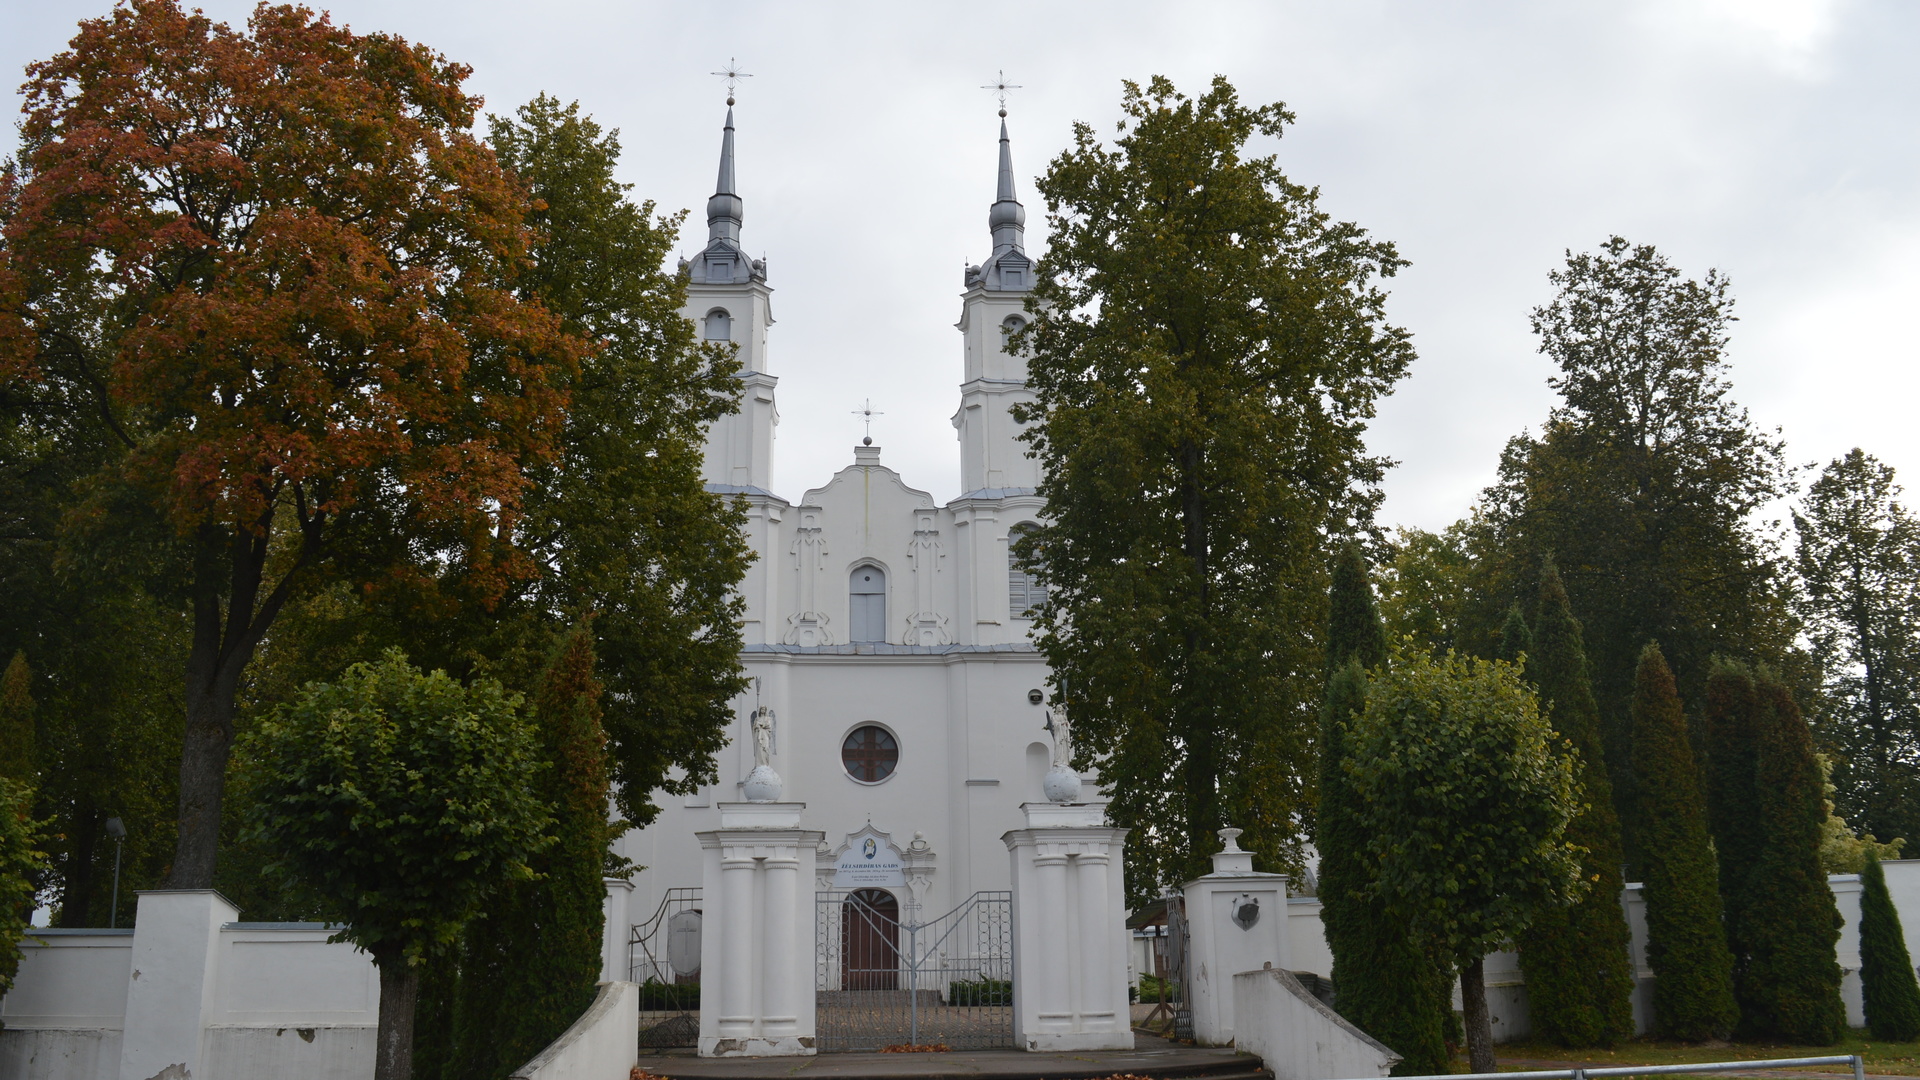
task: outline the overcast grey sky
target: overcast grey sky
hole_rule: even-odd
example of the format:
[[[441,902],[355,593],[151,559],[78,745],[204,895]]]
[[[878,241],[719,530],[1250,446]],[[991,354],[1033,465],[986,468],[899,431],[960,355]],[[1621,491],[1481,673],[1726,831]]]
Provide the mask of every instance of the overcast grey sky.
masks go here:
[[[886,462],[942,501],[957,494],[958,296],[963,265],[986,255],[997,121],[987,84],[1000,68],[1017,84],[1010,121],[1033,251],[1044,249],[1044,215],[1030,185],[1081,119],[1110,132],[1124,79],[1166,74],[1190,91],[1222,73],[1252,102],[1285,101],[1300,118],[1277,149],[1290,176],[1320,188],[1326,209],[1396,243],[1413,265],[1392,283],[1391,316],[1412,331],[1421,358],[1373,425],[1372,447],[1401,461],[1389,478],[1384,522],[1438,528],[1464,514],[1492,475],[1502,441],[1543,418],[1552,400],[1525,321],[1566,248],[1591,248],[1611,233],[1658,245],[1690,275],[1720,267],[1740,298],[1732,352],[1736,395],[1762,425],[1783,427],[1793,461],[1826,461],[1854,445],[1920,473],[1916,316],[1920,314],[1920,33],[1920,4],[1807,0],[1662,0],[1646,3],[640,3],[348,0],[324,5],[343,23],[420,40],[475,68],[470,87],[503,112],[543,90],[573,100],[623,135],[625,179],[664,208],[701,208],[712,189],[725,91],[711,73],[735,56],[747,72],[736,117],[747,248],[768,257],[777,323],[770,347],[782,414],[775,487],[792,499],[848,463],[862,429],[851,412],[870,395]],[[62,48],[78,19],[105,12],[107,4],[0,0],[0,68],[10,72]],[[241,23],[252,5],[224,0],[204,5],[216,17]],[[681,250],[697,249],[705,225],[692,220]]]

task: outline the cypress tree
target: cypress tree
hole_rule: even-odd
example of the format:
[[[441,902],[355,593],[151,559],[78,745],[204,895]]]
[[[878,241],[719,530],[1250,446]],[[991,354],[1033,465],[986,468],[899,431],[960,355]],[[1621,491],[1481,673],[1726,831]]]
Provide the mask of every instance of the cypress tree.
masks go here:
[[[1343,546],[1331,569],[1329,600],[1329,629],[1326,652],[1328,673],[1336,672],[1350,660],[1357,660],[1363,669],[1383,664],[1387,654],[1385,630],[1377,608],[1366,560],[1358,544],[1351,542]]]
[[[1384,630],[1376,610],[1365,562],[1357,545],[1345,546],[1332,568],[1327,655],[1331,672],[1322,711],[1320,769],[1315,838],[1320,857],[1318,880],[1324,930],[1334,958],[1332,976],[1338,1010],[1344,1017],[1403,1056],[1396,1075],[1429,1075],[1447,1071],[1450,1063],[1442,1023],[1450,1008],[1447,986],[1428,952],[1385,914],[1377,901],[1360,895],[1372,879],[1364,853],[1366,838],[1358,821],[1356,799],[1343,763],[1347,723],[1365,707],[1366,666],[1382,663],[1386,653]]]
[[[1744,1016],[1752,1011],[1747,1002],[1750,979],[1747,970],[1752,953],[1750,911],[1755,893],[1755,877],[1765,845],[1755,783],[1757,756],[1762,736],[1764,709],[1748,667],[1722,658],[1711,667],[1706,685],[1704,719],[1707,759],[1704,770],[1709,822],[1718,856],[1719,882],[1727,943],[1733,962],[1735,994]]]
[[[1509,607],[1500,641],[1498,659],[1517,664],[1524,657],[1530,657],[1534,650],[1534,637],[1528,626],[1520,605],[1516,603]]]
[[[1636,823],[1641,842],[1647,933],[1647,957],[1656,979],[1653,992],[1654,1025],[1658,1034],[1687,1041],[1727,1037],[1738,1015],[1731,987],[1731,959],[1724,934],[1717,872],[1686,723],[1673,676],[1657,644],[1649,643],[1641,652],[1631,710],[1631,763],[1637,780]]]
[[[1526,980],[1531,1020],[1535,1035],[1568,1047],[1609,1046],[1634,1034],[1631,997],[1634,986],[1630,934],[1619,900],[1623,887],[1621,837],[1605,762],[1597,704],[1591,690],[1581,626],[1573,614],[1556,568],[1550,559],[1543,568],[1529,670],[1568,753],[1575,758],[1586,806],[1567,827],[1567,840],[1585,849],[1580,872],[1589,889],[1572,907],[1544,911],[1519,939],[1519,957]]]
[[[1862,876],[1861,914],[1859,928],[1863,1003],[1867,1026],[1874,1039],[1907,1043],[1920,1038],[1920,986],[1905,941],[1897,909],[1892,901],[1877,853],[1869,848]]]
[[[555,819],[554,843],[532,861],[537,879],[508,889],[467,936],[463,946],[453,1011],[453,1046],[443,1075],[450,1080],[500,1080],[525,1063],[580,1017],[594,998],[601,965],[605,854],[612,830],[607,818],[609,773],[591,634],[583,626],[564,638],[545,671],[533,705],[544,757],[550,766],[538,780]]]
[[[1840,993],[1842,975],[1835,953],[1842,923],[1818,855],[1825,813],[1823,783],[1807,725],[1785,684],[1763,667],[1754,681],[1762,713],[1754,782],[1761,846],[1758,859],[1745,883],[1748,890],[1745,935],[1749,951],[1735,991],[1742,1010],[1741,1034],[1752,1039],[1781,1039],[1805,1045],[1832,1045],[1846,1032],[1846,1016]]]

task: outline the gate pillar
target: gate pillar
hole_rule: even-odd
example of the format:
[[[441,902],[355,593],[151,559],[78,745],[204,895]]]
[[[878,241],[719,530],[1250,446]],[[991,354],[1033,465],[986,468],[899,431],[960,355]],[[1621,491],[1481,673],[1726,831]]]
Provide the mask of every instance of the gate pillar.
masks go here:
[[[703,916],[699,1055],[708,1057],[814,1055],[816,1019],[813,964],[813,862],[824,833],[799,827],[804,803],[720,802],[721,829],[697,833],[703,850]]]
[[[1235,1040],[1234,978],[1237,973],[1261,970],[1264,965],[1284,970],[1292,968],[1288,936],[1287,876],[1253,872],[1253,854],[1238,847],[1239,828],[1218,829],[1224,849],[1212,855],[1214,872],[1184,885],[1185,915],[1190,937],[1186,956],[1185,989],[1192,1012],[1195,1041],[1201,1045],[1230,1046]]]
[[[1003,835],[1012,860],[1012,913],[1015,939],[1013,991],[1016,1043],[1031,1052],[1130,1049],[1134,1046],[1128,998],[1123,859],[1126,830],[1107,826],[1104,804],[1023,803],[1027,827]]]

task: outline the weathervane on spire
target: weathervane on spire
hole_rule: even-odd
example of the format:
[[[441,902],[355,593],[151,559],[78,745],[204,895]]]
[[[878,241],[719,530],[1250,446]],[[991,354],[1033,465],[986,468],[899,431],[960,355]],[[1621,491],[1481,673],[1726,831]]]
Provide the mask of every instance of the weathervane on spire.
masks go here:
[[[998,115],[1004,119],[1007,115],[1006,102],[1010,91],[1023,88],[1016,84],[1010,84],[1005,81],[1004,70],[997,72],[996,84],[983,84],[982,88],[995,91],[1000,107]]]
[[[866,434],[863,440],[863,445],[872,446],[871,433],[872,417],[885,415],[883,411],[872,410],[870,398],[863,403],[863,409],[853,410],[853,414],[862,416],[866,427]]]
[[[726,79],[728,95],[726,101],[727,106],[733,106],[735,102],[735,91],[740,79],[752,77],[750,73],[741,71],[736,59],[730,57],[727,65],[723,70],[709,73]]]

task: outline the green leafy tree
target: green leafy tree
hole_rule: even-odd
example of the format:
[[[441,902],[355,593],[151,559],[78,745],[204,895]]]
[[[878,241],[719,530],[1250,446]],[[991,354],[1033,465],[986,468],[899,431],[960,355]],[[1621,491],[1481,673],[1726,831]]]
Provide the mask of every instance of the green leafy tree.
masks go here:
[[[1773,538],[1755,524],[1755,512],[1786,493],[1788,476],[1778,438],[1758,430],[1730,395],[1727,355],[1733,301],[1726,278],[1715,270],[1690,280],[1655,248],[1612,237],[1595,252],[1568,255],[1565,266],[1549,275],[1558,294],[1531,315],[1540,350],[1558,367],[1549,384],[1561,397],[1538,436],[1522,435],[1507,444],[1498,481],[1484,496],[1481,524],[1499,557],[1485,563],[1483,592],[1501,596],[1500,605],[1529,593],[1539,560],[1551,553],[1583,623],[1611,781],[1623,820],[1627,856],[1638,866],[1629,719],[1642,647],[1658,639],[1684,693],[1697,700],[1714,654],[1782,664],[1792,651],[1796,630]]]
[[[1470,652],[1464,625],[1470,609],[1474,559],[1467,546],[1467,523],[1456,523],[1439,534],[1406,527],[1396,530],[1392,545],[1392,557],[1380,574],[1380,611],[1390,641],[1410,637],[1433,653]]]
[[[1809,489],[1793,519],[1798,539],[1794,562],[1801,582],[1801,609],[1831,708],[1820,735],[1838,756],[1834,771],[1835,801],[1842,815],[1875,836],[1920,836],[1920,633],[1916,633],[1914,613],[1920,610],[1920,525],[1902,503],[1894,469],[1857,448],[1828,464]]]
[[[0,998],[12,988],[21,956],[19,944],[30,924],[36,882],[45,870],[45,857],[37,848],[37,831],[29,811],[32,799],[32,789],[16,780],[0,776]]]
[[[1749,887],[1752,891],[1747,917],[1744,979],[1736,978],[1736,996],[1741,1006],[1743,1035],[1810,1045],[1832,1045],[1846,1033],[1846,1015],[1840,992],[1842,975],[1835,953],[1842,923],[1819,856],[1825,813],[1821,776],[1808,727],[1785,683],[1763,668],[1754,681],[1764,712],[1754,777],[1758,815],[1764,841]]]
[[[1365,423],[1414,357],[1408,334],[1387,324],[1381,280],[1403,265],[1392,246],[1320,210],[1316,192],[1287,179],[1273,155],[1248,156],[1249,140],[1277,138],[1292,117],[1280,104],[1246,107],[1223,78],[1191,98],[1160,77],[1125,85],[1120,135],[1106,146],[1084,122],[1041,180],[1052,238],[1017,346],[1026,353],[1034,403],[1018,410],[1044,472],[1047,526],[1025,537],[1015,550],[1049,585],[1035,637],[1075,715],[1081,766],[1095,768],[1112,797],[1111,819],[1130,828],[1129,895],[1145,902],[1167,885],[1204,873],[1220,826],[1245,825],[1267,866],[1297,866],[1311,786],[1328,558],[1337,541],[1370,529],[1385,461],[1365,453]]]
[[[1867,1027],[1874,1038],[1894,1042],[1910,1042],[1920,1038],[1920,985],[1906,945],[1898,913],[1889,892],[1880,860],[1870,851],[1862,875],[1861,913],[1859,926],[1863,1006]]]
[[[1648,963],[1655,976],[1653,995],[1654,1029],[1665,1037],[1694,1041],[1727,1037],[1739,1015],[1732,989],[1732,961],[1723,927],[1718,872],[1687,726],[1674,677],[1656,643],[1644,648],[1632,708],[1632,767],[1640,782],[1636,801],[1637,827],[1643,842],[1644,890]]]
[[[583,627],[567,637],[550,663],[532,711],[546,768],[538,790],[553,814],[552,845],[532,857],[533,880],[507,885],[485,905],[485,918],[471,923],[452,962],[457,966],[457,986],[448,1018],[452,1026],[451,1049],[437,1073],[449,1080],[502,1080],[562,1034],[592,1004],[601,967],[605,855],[614,831],[607,818],[609,788],[606,737],[598,719],[601,696],[589,630]]]
[[[1584,801],[1568,827],[1566,839],[1582,851],[1580,873],[1588,888],[1568,909],[1545,909],[1518,939],[1520,960],[1526,979],[1531,1022],[1536,1036],[1570,1047],[1605,1047],[1634,1035],[1631,996],[1635,985],[1628,926],[1619,900],[1623,887],[1620,831],[1602,755],[1597,706],[1591,693],[1581,625],[1573,614],[1556,566],[1549,558],[1543,568],[1528,672],[1561,739],[1556,750],[1568,758],[1582,787]]]
[[[1460,970],[1467,1041],[1474,1072],[1492,1072],[1495,1065],[1484,981],[1484,956],[1509,944],[1545,910],[1566,905],[1579,896],[1578,854],[1563,837],[1579,799],[1572,761],[1553,750],[1554,733],[1516,667],[1451,655],[1438,659],[1397,646],[1384,667],[1368,681],[1365,709],[1349,729],[1346,765],[1369,837],[1367,850],[1375,865],[1375,892],[1412,932],[1432,941]]]
[[[541,847],[551,821],[536,789],[543,780],[535,736],[519,712],[520,700],[489,679],[465,687],[440,670],[424,675],[395,650],[376,664],[355,664],[337,683],[312,685],[250,733],[244,760],[257,772],[252,826],[281,859],[269,868],[312,897],[320,914],[347,925],[340,937],[368,951],[380,972],[380,1010],[375,1062],[375,1080],[407,1080],[411,1073],[414,1012],[421,969],[453,948],[462,930],[496,889],[533,876],[527,862]]]
[[[1373,877],[1360,805],[1346,768],[1347,728],[1366,706],[1366,666],[1385,663],[1387,649],[1363,556],[1357,543],[1344,546],[1331,572],[1328,660],[1333,664],[1321,717],[1319,782],[1315,837],[1319,858],[1317,881],[1325,935],[1333,957],[1332,975],[1340,1014],[1402,1055],[1395,1069],[1397,1075],[1429,1075],[1445,1071],[1450,1063],[1441,1022],[1450,1009],[1450,986],[1426,948],[1371,891]]]

